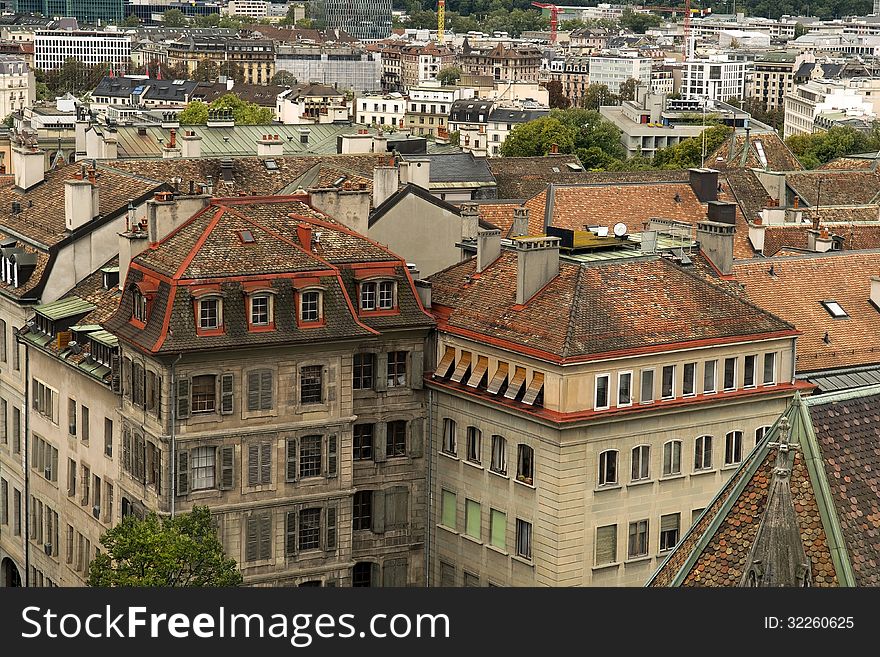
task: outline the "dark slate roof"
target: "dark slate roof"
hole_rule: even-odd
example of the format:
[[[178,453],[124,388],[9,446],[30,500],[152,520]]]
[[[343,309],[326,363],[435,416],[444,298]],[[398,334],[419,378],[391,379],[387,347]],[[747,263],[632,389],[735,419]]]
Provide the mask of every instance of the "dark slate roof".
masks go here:
[[[840,63],[818,62],[803,62],[796,72],[794,77],[803,78],[807,78],[811,77],[811,72],[817,65],[821,67],[823,73],[821,77],[828,79],[833,79],[839,77],[845,68],[845,64]]]
[[[873,365],[865,367],[853,367],[824,371],[804,377],[812,384],[816,385],[819,392],[838,392],[873,385],[880,385],[880,366]]]
[[[510,123],[515,124],[528,122],[549,114],[549,108],[537,109],[523,109],[498,107],[493,109],[489,117],[489,121],[501,123]]]
[[[265,107],[275,108],[278,95],[284,91],[286,87],[275,85],[236,83],[232,89],[228,89],[226,83],[207,83],[201,82],[193,91],[192,97],[206,103],[210,103],[228,94],[233,94],[245,101]]]
[[[529,300],[522,309],[516,308],[517,252],[505,248],[499,258],[476,277],[476,258],[452,266],[431,276],[433,307],[443,306],[441,329],[451,332],[462,331],[469,335],[480,334],[508,344],[511,349],[522,348],[540,351],[546,358],[566,362],[589,360],[604,354],[638,353],[662,350],[693,341],[752,336],[760,334],[796,335],[792,325],[661,258],[632,261],[628,260],[586,264],[560,263],[559,274]]]
[[[471,99],[466,100],[458,100],[453,103],[450,108],[450,112],[449,121],[456,123],[487,123],[493,106],[493,102]]]
[[[116,77],[104,76],[91,94],[95,97],[120,97],[129,98],[134,90],[140,87],[147,91],[142,96],[149,100],[172,102],[187,102],[199,83],[189,80],[174,80],[142,79],[127,77]]]
[[[456,215],[460,215],[461,211],[459,206],[453,205],[445,201],[438,198],[420,186],[408,183],[384,201],[377,207],[373,211],[370,216],[368,225],[371,227],[378,221],[391,209],[408,196],[413,195],[430,204],[448,211]],[[481,219],[479,223],[479,227],[485,229],[496,229],[500,227]]]
[[[795,448],[795,459],[790,478],[790,487],[801,537],[809,562],[813,586],[879,586],[880,579],[880,466],[880,386],[875,385],[836,393],[816,395],[803,399],[797,394],[784,415],[791,426],[791,443]],[[768,484],[775,461],[776,444],[782,423],[777,421],[678,545],[650,579],[648,586],[737,586],[748,565],[747,559],[766,508]]]
[[[459,182],[483,182],[494,183],[495,179],[488,166],[486,158],[475,158],[472,153],[452,153],[448,154],[428,155],[419,155],[416,159],[426,159],[430,161],[430,183]],[[403,155],[403,160],[412,159]]]

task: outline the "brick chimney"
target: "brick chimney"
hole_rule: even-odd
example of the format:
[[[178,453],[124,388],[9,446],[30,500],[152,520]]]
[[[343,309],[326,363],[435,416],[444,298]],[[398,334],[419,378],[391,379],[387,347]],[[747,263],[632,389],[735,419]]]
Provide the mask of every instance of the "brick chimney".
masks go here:
[[[516,240],[517,264],[517,280],[516,301],[517,305],[524,305],[539,291],[558,275],[560,270],[559,257],[560,237],[529,237]]]
[[[808,250],[820,253],[832,250],[833,246],[833,238],[831,237],[827,228],[821,228],[817,230],[813,229],[808,231]]]
[[[302,248],[311,253],[312,249],[312,225],[308,223],[304,222],[297,224],[296,230],[297,234],[297,238]]]
[[[528,235],[528,230],[529,208],[525,207],[515,207],[513,215],[513,221],[511,231],[511,236],[514,237]]]
[[[735,232],[735,226],[731,224],[709,221],[697,223],[697,240],[702,251],[723,275],[732,274],[734,236]]]

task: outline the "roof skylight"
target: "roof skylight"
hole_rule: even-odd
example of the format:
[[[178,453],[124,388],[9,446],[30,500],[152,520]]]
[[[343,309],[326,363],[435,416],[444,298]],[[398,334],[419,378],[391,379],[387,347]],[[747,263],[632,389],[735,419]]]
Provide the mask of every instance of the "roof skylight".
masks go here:
[[[830,300],[820,302],[833,318],[843,318],[848,317],[848,314],[842,307],[838,302]]]

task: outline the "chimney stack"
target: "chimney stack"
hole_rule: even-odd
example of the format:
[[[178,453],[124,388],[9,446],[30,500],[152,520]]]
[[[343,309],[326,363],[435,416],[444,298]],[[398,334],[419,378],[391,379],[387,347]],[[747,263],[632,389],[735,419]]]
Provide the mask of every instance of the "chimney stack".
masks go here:
[[[303,249],[310,253],[312,252],[312,225],[308,223],[302,222],[296,226],[297,236],[298,240]]]
[[[45,152],[41,149],[35,147],[21,146],[13,146],[11,159],[15,186],[25,191],[45,180]]]
[[[701,250],[724,276],[732,273],[735,225],[712,221],[706,221],[697,223],[697,238]]]
[[[478,230],[477,239],[477,259],[476,272],[481,273],[500,257],[501,251],[501,235],[500,230],[495,229],[493,230]]]
[[[87,223],[97,216],[99,208],[99,190],[95,180],[93,170],[85,177],[65,181],[65,226],[67,231],[74,231]]]
[[[477,239],[479,227],[479,214],[477,204],[473,203],[463,203],[461,207],[460,215],[462,224],[462,234],[461,239],[473,241]]]
[[[391,166],[378,166],[373,169],[373,207],[377,207],[398,191],[398,171],[397,167]]]
[[[426,158],[422,159],[409,159],[408,165],[407,182],[418,186],[426,190],[430,189],[430,160]]]
[[[532,237],[516,239],[517,263],[517,280],[516,301],[517,305],[524,305],[539,291],[558,275],[560,270],[559,259],[560,237]]]
[[[822,253],[832,250],[833,246],[833,238],[831,237],[827,228],[821,228],[818,230],[812,229],[808,231],[808,249],[813,252]]]
[[[279,135],[275,134],[265,134],[257,142],[257,157],[282,157],[284,145],[283,141]]]
[[[181,138],[181,145],[180,143],[182,157],[187,158],[197,158],[201,157],[201,143],[202,137],[195,134],[195,132],[191,130],[186,130]]]
[[[689,170],[689,181],[690,185],[698,199],[702,203],[706,203],[710,201],[717,201],[718,197],[718,171],[713,169],[703,168],[693,168]]]
[[[147,248],[149,244],[147,233],[141,229],[140,222],[132,221],[131,229],[119,234],[119,289],[123,291],[127,276],[127,272],[133,259]],[[134,217],[133,210],[129,216]]]
[[[528,235],[528,229],[529,209],[526,207],[514,207],[513,221],[511,231],[511,236],[516,237]]]
[[[709,201],[707,205],[707,216],[710,221],[735,225],[736,221],[736,203],[716,201]]]

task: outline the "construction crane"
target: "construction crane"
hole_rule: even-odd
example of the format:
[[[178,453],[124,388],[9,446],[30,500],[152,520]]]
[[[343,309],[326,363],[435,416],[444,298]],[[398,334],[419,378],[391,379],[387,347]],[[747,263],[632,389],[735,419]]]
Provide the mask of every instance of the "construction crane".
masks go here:
[[[555,44],[557,38],[558,16],[559,8],[555,5],[536,2],[532,2],[531,5],[543,9],[547,9],[550,13],[550,26],[551,34],[550,38],[551,44]]]
[[[686,0],[683,30],[684,32],[683,36],[684,40],[684,57],[686,61],[691,58],[693,54],[690,41],[691,41],[691,13],[690,0]]]
[[[437,39],[439,46],[444,44],[445,9],[445,0],[438,0],[437,16],[438,18]]]

